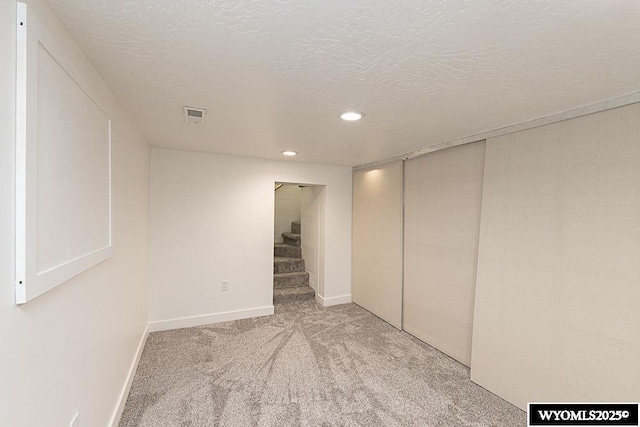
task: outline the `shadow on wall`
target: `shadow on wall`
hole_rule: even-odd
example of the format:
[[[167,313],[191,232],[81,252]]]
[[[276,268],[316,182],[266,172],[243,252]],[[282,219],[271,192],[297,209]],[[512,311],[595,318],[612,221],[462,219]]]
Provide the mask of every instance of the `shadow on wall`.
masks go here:
[[[297,221],[301,221],[301,187],[296,184],[286,184],[276,183],[275,188],[274,243],[283,243],[282,233],[290,231],[291,222]]]

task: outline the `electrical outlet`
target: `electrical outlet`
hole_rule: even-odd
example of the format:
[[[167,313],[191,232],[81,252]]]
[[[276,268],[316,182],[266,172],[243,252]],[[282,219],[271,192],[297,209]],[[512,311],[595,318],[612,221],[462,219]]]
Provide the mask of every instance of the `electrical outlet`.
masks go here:
[[[70,427],[80,427],[80,423],[79,412],[77,412],[73,418],[70,424]]]
[[[229,290],[229,280],[223,280],[222,283],[222,292],[228,292]]]

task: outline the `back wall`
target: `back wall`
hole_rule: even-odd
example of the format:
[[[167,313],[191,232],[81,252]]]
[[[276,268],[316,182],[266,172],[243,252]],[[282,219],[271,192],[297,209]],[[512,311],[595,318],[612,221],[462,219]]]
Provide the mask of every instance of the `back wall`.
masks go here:
[[[153,330],[165,329],[272,313],[273,273],[274,181],[326,185],[326,218],[324,288],[320,287],[320,296],[325,305],[351,301],[351,168],[161,149],[151,149],[151,170],[150,318]],[[221,280],[230,280],[230,291],[222,293]]]

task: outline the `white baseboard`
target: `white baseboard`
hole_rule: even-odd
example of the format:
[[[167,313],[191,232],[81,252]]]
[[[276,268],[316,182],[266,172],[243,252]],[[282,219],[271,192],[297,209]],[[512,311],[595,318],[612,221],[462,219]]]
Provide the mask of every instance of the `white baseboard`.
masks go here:
[[[150,331],[149,325],[148,323],[140,340],[133,360],[128,372],[126,381],[120,395],[117,406],[109,424],[112,427],[117,427],[120,421],[129,393],[142,353],[148,336]]]
[[[155,332],[176,329],[198,326],[235,320],[265,316],[274,314],[274,305],[242,310],[187,317],[158,321],[150,322],[149,327],[149,332]]]
[[[325,307],[343,304],[352,303],[352,295],[350,294],[336,297],[332,297],[324,298],[316,293],[316,302],[322,306]]]

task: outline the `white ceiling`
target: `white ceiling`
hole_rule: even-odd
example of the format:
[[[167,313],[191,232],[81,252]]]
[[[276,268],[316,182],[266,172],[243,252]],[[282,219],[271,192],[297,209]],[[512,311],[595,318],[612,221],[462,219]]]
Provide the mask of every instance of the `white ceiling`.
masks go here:
[[[294,161],[353,166],[380,160],[433,145],[596,102],[640,91],[640,0],[543,1],[376,0],[46,0],[153,146],[280,159],[282,150],[291,149],[301,153]],[[208,109],[205,126],[184,123],[184,105]],[[364,111],[367,118],[357,123],[342,122],[337,113],[350,109]]]

